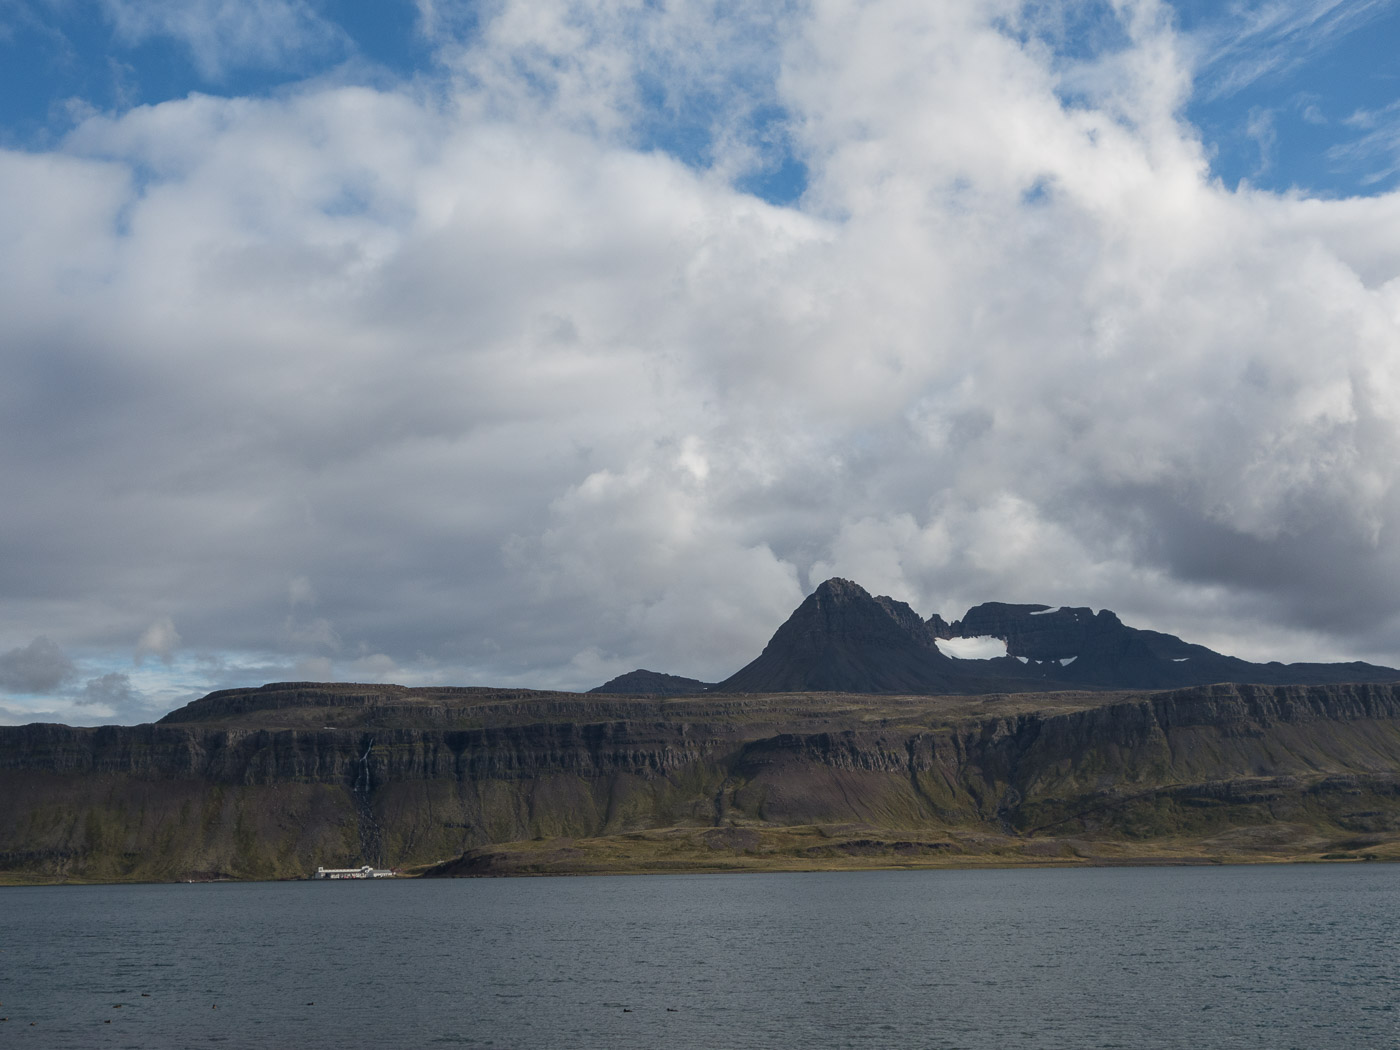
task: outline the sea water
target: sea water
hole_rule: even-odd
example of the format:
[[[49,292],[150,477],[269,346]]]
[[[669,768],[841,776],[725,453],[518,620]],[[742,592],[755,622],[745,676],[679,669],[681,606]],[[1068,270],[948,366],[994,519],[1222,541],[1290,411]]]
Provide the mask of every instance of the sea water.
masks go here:
[[[1088,1048],[1351,1048],[1400,1046],[1400,865],[1348,865],[639,876],[467,880],[0,888],[0,1035],[0,1047],[272,1047],[304,1050],[451,1046],[574,1050],[578,1048]]]

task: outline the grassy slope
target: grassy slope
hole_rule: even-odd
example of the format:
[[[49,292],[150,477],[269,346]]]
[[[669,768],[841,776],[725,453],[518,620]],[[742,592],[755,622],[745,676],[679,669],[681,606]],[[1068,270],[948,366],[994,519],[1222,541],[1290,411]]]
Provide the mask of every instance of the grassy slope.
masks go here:
[[[148,780],[117,774],[85,776],[0,772],[0,843],[6,844],[0,860],[7,881],[168,881],[216,879],[274,879],[306,876],[308,856],[325,857],[324,864],[359,863],[359,841],[354,810],[344,790],[320,784],[222,785],[196,780]]]
[[[484,696],[448,705],[426,702],[406,689],[370,712],[351,704],[246,712],[213,721],[224,728],[297,730],[409,724],[427,730],[638,717],[674,723],[705,719],[741,740],[761,740],[781,731],[853,736],[864,751],[816,757],[798,747],[718,754],[656,775],[558,772],[529,779],[438,777],[387,781],[374,794],[373,815],[384,847],[381,859],[363,855],[361,818],[347,784],[291,780],[268,784],[146,779],[121,773],[71,775],[0,770],[0,881],[91,881],[301,877],[319,864],[348,867],[372,859],[420,870],[453,857],[437,874],[479,874],[820,869],[1031,864],[1400,858],[1400,726],[1391,720],[1316,721],[1223,731],[1217,726],[1181,725],[1142,740],[1081,727],[1073,718],[1129,698],[1126,693],[947,698],[810,695],[772,697],[643,699]],[[1062,717],[1017,752],[1001,739],[1022,717],[1036,712]],[[899,754],[919,748],[928,761],[870,767],[870,754]]]

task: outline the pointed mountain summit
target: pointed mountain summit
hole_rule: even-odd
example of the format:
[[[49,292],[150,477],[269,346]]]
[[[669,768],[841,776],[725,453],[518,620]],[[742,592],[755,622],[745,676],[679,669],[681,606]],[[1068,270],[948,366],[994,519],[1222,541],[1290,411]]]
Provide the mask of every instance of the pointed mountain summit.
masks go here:
[[[935,615],[924,621],[909,605],[886,596],[874,596],[853,581],[833,577],[819,586],[776,632],[759,657],[711,690],[717,692],[987,693],[1077,689],[1167,689],[1228,682],[1270,685],[1388,682],[1400,680],[1400,670],[1364,663],[1251,663],[1163,633],[1129,627],[1110,610],[993,603],[977,605],[952,624]]]
[[[939,651],[935,629],[906,604],[886,596],[874,596],[854,582],[834,577],[819,586],[776,632],[759,657],[713,689],[718,692],[784,692],[825,691],[879,693],[911,692],[916,693],[989,691],[975,669],[959,668],[960,663]],[[977,661],[979,665],[996,663],[1011,678],[1022,677],[1015,661]],[[1035,689],[1033,681],[1024,687]]]
[[[975,606],[951,624],[935,614],[924,620],[905,602],[871,594],[853,581],[834,577],[821,584],[781,625],[757,659],[717,685],[640,670],[619,677],[593,692],[666,694],[693,693],[829,692],[935,694],[978,694],[1076,689],[1170,689],[1222,683],[1268,685],[1400,682],[1400,670],[1366,663],[1250,663],[1164,633],[1130,627],[1109,610],[991,602]]]

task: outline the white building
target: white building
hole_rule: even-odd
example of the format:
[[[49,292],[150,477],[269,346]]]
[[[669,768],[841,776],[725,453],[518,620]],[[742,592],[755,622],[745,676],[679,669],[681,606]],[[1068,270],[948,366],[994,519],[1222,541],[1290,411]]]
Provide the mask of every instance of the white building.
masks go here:
[[[367,865],[360,868],[336,869],[318,867],[312,878],[317,879],[358,879],[391,878],[397,873],[391,869],[375,869]]]

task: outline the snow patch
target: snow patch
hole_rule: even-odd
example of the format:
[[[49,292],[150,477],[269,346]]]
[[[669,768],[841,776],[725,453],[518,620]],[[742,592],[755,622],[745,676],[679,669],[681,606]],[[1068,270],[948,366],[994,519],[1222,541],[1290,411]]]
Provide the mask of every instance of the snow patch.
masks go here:
[[[1030,612],[1029,615],[1033,616],[1046,615],[1058,611],[1057,609],[1047,608],[1048,609],[1035,610]]]
[[[1059,662],[1061,666],[1067,666],[1073,663],[1078,657],[1076,656],[1078,655],[1060,659]]]
[[[992,636],[978,636],[964,638],[936,639],[936,645],[943,655],[956,659],[976,660],[1006,657],[1008,654],[1006,641]]]
[[[1173,658],[1171,662],[1185,662],[1191,658],[1188,657],[1184,657],[1180,658]]]
[[[1024,656],[1017,656],[1014,658],[1023,664],[1029,664],[1029,658]]]

